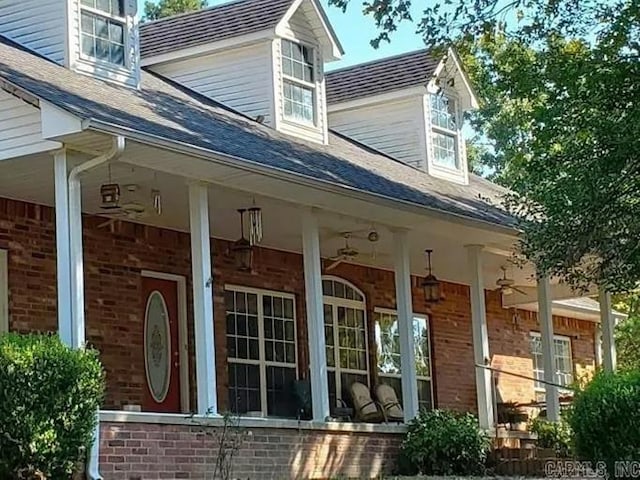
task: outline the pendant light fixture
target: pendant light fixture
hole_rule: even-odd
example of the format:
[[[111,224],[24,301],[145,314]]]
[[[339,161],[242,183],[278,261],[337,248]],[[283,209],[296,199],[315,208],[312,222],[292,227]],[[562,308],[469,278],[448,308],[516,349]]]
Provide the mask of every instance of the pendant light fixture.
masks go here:
[[[434,250],[429,249],[425,250],[427,262],[427,274],[422,282],[422,286],[424,293],[426,303],[430,304],[434,304],[439,302],[441,298],[440,289],[440,282],[432,271],[431,256]]]
[[[236,267],[239,271],[248,272],[252,271],[253,255],[253,250],[251,242],[244,237],[244,216],[248,209],[239,209],[238,212],[240,216],[240,223],[241,237],[230,246],[235,259]]]
[[[108,168],[109,183],[101,185],[100,189],[101,201],[100,207],[106,210],[115,209],[119,208],[120,192],[120,186],[116,183],[112,183],[111,172],[111,166],[109,163]]]

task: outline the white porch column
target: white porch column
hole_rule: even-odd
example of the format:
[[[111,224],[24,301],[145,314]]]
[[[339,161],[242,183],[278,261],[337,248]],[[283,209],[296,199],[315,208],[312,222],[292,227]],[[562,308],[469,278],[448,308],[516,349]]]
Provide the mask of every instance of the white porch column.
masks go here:
[[[537,282],[538,298],[538,311],[541,334],[541,341],[544,371],[544,382],[557,383],[556,376],[554,334],[552,310],[551,289],[548,277],[539,277]],[[545,396],[547,411],[547,419],[551,421],[558,421],[560,412],[558,390],[556,386],[547,383],[545,386]]]
[[[69,346],[74,346],[73,335],[72,299],[71,256],[69,213],[69,198],[67,177],[68,173],[66,150],[60,150],[54,153],[54,176],[55,198],[56,238],[57,284],[57,301],[58,333],[62,342]]]
[[[411,277],[408,236],[408,230],[396,230],[393,235],[394,248],[395,282],[399,337],[401,358],[402,390],[404,419],[407,423],[417,416],[419,410],[415,356],[411,283]]]
[[[316,216],[312,210],[302,212],[302,231],[304,272],[310,367],[310,379],[312,399],[313,421],[324,421],[330,414],[324,324],[324,315],[319,230]]]
[[[197,413],[201,415],[217,415],[216,371],[213,299],[212,287],[213,283],[211,264],[208,195],[207,185],[199,183],[189,184],[189,199],[193,292],[194,314],[194,328],[196,361]]]
[[[616,351],[614,335],[615,327],[615,321],[611,305],[611,294],[602,289],[599,292],[599,297],[601,321],[602,353],[602,365],[604,370],[608,372],[614,372],[616,369]]]
[[[83,348],[85,344],[85,324],[83,248],[81,185],[79,177],[75,175],[69,178],[69,215],[70,261],[71,291],[72,335],[72,348]]]
[[[474,358],[475,365],[486,365],[490,361],[490,357],[486,313],[484,284],[482,270],[482,245],[467,245],[470,274],[470,292]],[[492,376],[490,370],[476,366],[475,370],[477,399],[479,422],[481,428],[490,429],[494,427],[494,414],[492,394]]]

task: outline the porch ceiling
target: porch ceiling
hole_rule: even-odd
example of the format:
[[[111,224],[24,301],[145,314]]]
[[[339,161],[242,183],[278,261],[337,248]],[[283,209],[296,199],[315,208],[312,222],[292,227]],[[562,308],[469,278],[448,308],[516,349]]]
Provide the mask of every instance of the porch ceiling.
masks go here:
[[[380,233],[380,240],[374,245],[365,238],[353,238],[350,243],[362,252],[356,262],[386,269],[393,269],[393,228],[406,228],[410,230],[411,265],[412,273],[424,275],[424,248],[434,249],[434,273],[441,279],[461,283],[468,283],[467,255],[464,246],[468,244],[483,244],[491,247],[484,260],[485,288],[493,288],[501,273],[500,266],[509,265],[503,252],[509,252],[515,238],[488,226],[474,225],[455,217],[447,218],[441,214],[395,208],[389,203],[374,204],[363,198],[343,195],[253,172],[128,141],[124,155],[111,165],[111,181],[121,184],[123,202],[134,200],[151,206],[151,189],[158,189],[162,195],[163,213],[159,216],[151,213],[136,222],[183,231],[189,231],[187,184],[191,181],[205,181],[210,184],[210,215],[212,236],[235,241],[239,236],[238,208],[250,206],[254,202],[263,209],[265,233],[263,246],[287,251],[302,252],[301,220],[305,207],[317,207],[321,228],[321,251],[324,258],[335,255],[336,250],[345,244],[339,232],[354,231],[365,235],[373,227]],[[49,205],[54,203],[53,163],[51,155],[45,154],[0,162],[0,196]],[[99,189],[101,184],[109,182],[109,167],[102,166],[83,175],[83,212],[103,215],[99,205]],[[70,156],[71,163],[80,162],[108,144],[108,137],[88,138],[84,134],[70,140],[74,147],[87,153]],[[532,270],[510,268],[509,273],[521,285],[534,286]],[[131,195],[124,186],[130,184],[138,185],[138,191]]]

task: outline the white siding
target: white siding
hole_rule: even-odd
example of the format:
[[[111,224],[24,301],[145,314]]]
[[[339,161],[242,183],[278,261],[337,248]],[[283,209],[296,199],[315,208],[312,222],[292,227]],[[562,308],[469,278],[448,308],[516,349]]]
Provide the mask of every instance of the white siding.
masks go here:
[[[65,19],[66,1],[62,0],[0,0],[0,33],[17,42],[35,50],[53,60],[62,64],[65,60],[65,34],[66,30]]]
[[[265,123],[273,125],[272,111],[273,107],[273,80],[271,72],[271,41],[255,45],[227,50],[221,52],[168,63],[151,67],[154,71],[215,100],[234,108],[247,115],[254,118],[260,115],[265,115]]]
[[[426,171],[427,154],[423,110],[423,97],[419,94],[403,100],[391,101],[370,106],[366,106],[335,112],[329,113],[329,124],[331,128],[364,144],[379,150],[405,163]]]
[[[299,40],[312,45],[317,45],[318,41],[317,36],[309,21],[307,16],[301,7],[293,14],[289,20],[283,27],[283,36]]]
[[[41,119],[39,109],[3,91],[0,91],[0,160],[47,150],[59,147],[58,143],[45,140],[42,137]]]

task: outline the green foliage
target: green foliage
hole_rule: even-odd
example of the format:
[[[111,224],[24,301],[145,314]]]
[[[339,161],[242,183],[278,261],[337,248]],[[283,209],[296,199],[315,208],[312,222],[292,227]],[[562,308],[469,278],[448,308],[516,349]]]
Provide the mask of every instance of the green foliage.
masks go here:
[[[617,365],[620,370],[640,370],[640,294],[636,291],[628,294],[613,296],[614,306],[616,310],[628,315],[628,318],[619,322],[615,330],[615,339],[617,354]]]
[[[184,13],[199,10],[207,6],[207,0],[160,0],[154,1],[146,0],[144,6],[144,12],[143,21],[149,21]]]
[[[579,459],[588,460],[594,465],[600,462],[604,462],[610,475],[614,476],[614,461],[637,461],[640,457],[640,371],[629,371],[615,374],[600,372],[584,389],[577,392],[568,419],[574,434],[574,449]]]
[[[559,422],[552,422],[542,418],[537,418],[532,421],[529,427],[530,432],[537,434],[538,438],[537,446],[541,448],[553,449],[558,457],[568,457],[571,452],[572,436],[573,436],[571,428],[563,415]]]
[[[364,13],[372,16],[381,33],[374,43],[390,38],[400,22],[413,21],[429,48],[455,44],[460,50],[483,106],[471,116],[471,122],[483,139],[490,143],[489,154],[481,157],[492,177],[515,191],[507,203],[522,219],[522,252],[542,273],[554,276],[577,288],[597,284],[619,293],[633,289],[640,278],[640,250],[636,247],[640,232],[640,157],[640,75],[640,2],[625,0],[600,1],[596,0],[483,0],[472,2],[465,0],[445,0],[428,4],[419,19],[411,19],[412,7],[420,6],[422,2],[407,0],[363,0]],[[333,4],[344,8],[354,0],[329,0]]]
[[[104,384],[104,375],[95,350],[72,350],[62,344],[58,338],[53,336],[5,334],[0,337],[0,479],[69,478],[79,461],[83,459],[90,444],[96,423],[96,413],[103,398]]]
[[[407,474],[413,474],[418,473],[430,475],[466,475],[483,474],[490,444],[488,436],[479,428],[477,418],[469,413],[459,413],[443,410],[422,410],[416,418],[410,422],[406,436],[401,446],[399,463],[400,473]]]

